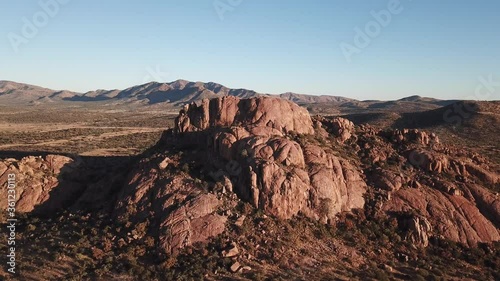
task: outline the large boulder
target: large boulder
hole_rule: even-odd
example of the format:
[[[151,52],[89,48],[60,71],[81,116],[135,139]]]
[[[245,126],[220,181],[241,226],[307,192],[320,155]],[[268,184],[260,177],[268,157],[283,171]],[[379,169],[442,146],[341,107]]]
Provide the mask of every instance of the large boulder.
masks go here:
[[[0,208],[5,209],[8,204],[8,183],[9,175],[14,175],[15,179],[12,183],[15,183],[16,199],[16,211],[21,212],[30,212],[36,210],[45,213],[63,208],[74,202],[81,193],[84,186],[74,179],[74,171],[80,166],[81,162],[65,156],[57,155],[48,155],[44,157],[38,156],[31,156],[25,157],[19,160],[15,159],[10,159],[0,160],[0,194],[6,194],[0,198]]]
[[[311,134],[315,133],[311,119],[306,110],[293,103],[275,98],[263,97],[243,100],[233,97],[225,97],[209,101],[204,101],[199,105],[189,105],[182,110],[177,119],[176,132],[191,132],[212,129],[212,133],[205,136],[209,139],[208,148],[213,154],[214,159],[220,158],[238,165],[237,173],[233,173],[235,184],[235,192],[243,199],[262,209],[269,214],[286,219],[293,217],[300,212],[310,217],[324,221],[332,220],[337,213],[357,208],[363,208],[366,185],[359,171],[346,160],[333,156],[332,152],[315,145],[301,145],[289,137],[288,133],[292,131],[296,134]],[[350,137],[355,128],[352,122],[338,117],[331,125],[343,142]],[[188,127],[181,125],[190,123]]]
[[[195,180],[185,173],[181,172],[165,175],[158,167],[156,162],[161,163],[161,158],[142,160],[130,174],[126,185],[118,195],[114,213],[118,220],[131,226],[146,225],[143,233],[138,233],[139,239],[149,235],[157,238],[160,254],[167,255],[175,255],[183,248],[198,242],[202,242],[223,232],[225,228],[227,217],[219,214],[218,212],[223,202],[214,195],[207,192],[201,182]]]
[[[405,239],[411,243],[416,247],[428,247],[430,234],[432,230],[432,226],[426,218],[417,216],[411,216],[410,218],[406,219],[403,223],[407,229],[407,233]]]
[[[210,100],[203,100],[200,105],[192,104],[185,106],[176,119],[175,130],[181,132],[204,130],[210,127],[252,126],[265,126],[273,128],[285,133],[292,131],[301,134],[310,134],[314,133],[312,121],[306,109],[298,106],[292,102],[278,98],[270,97],[262,97],[246,99],[241,99],[231,96],[227,96]]]
[[[449,159],[446,155],[432,151],[419,149],[415,149],[408,152],[408,157],[409,163],[426,171],[439,174],[443,172],[449,168]]]
[[[402,143],[411,143],[411,142],[427,146],[427,145],[436,144],[440,143],[438,136],[433,133],[428,133],[424,131],[421,131],[417,129],[405,129],[401,130],[395,129],[397,130],[392,130],[381,133],[390,139],[393,142],[401,144]]]
[[[402,186],[407,182],[402,174],[395,174],[397,173],[391,171],[385,170],[378,168],[373,174],[373,178],[374,186],[381,189],[392,192],[397,191],[402,188]]]
[[[313,218],[327,221],[334,218],[337,213],[355,208],[363,208],[364,204],[363,194],[366,190],[366,185],[357,169],[344,159],[334,156],[332,151],[327,151],[316,145],[308,144],[303,147],[294,141],[270,131],[268,135],[255,136],[249,133],[242,133],[243,128],[239,127],[215,136],[213,151],[216,156],[237,164],[239,172],[235,176],[235,192],[243,199],[272,215],[285,219],[291,218],[301,212]]]
[[[494,197],[491,193],[480,187],[475,186],[474,191],[476,196],[482,204],[477,204],[474,200],[470,200],[464,196],[448,194],[442,191],[426,187],[419,189],[412,189],[408,188],[402,189],[394,193],[391,200],[384,205],[384,210],[388,212],[407,213],[418,211],[420,215],[428,221],[423,226],[419,226],[419,223],[422,219],[414,223],[413,233],[409,235],[415,243],[425,246],[425,237],[433,235],[445,237],[445,238],[472,246],[476,245],[479,242],[488,242],[500,240],[500,233],[494,222],[489,219],[489,215],[483,212],[485,206],[494,218],[498,219],[499,216],[498,209],[491,205]],[[426,228],[425,235],[415,231]]]
[[[221,202],[214,194],[202,194],[187,202],[167,215],[160,225],[160,245],[168,253],[175,254],[180,249],[198,242],[204,242],[209,238],[217,235],[221,233],[225,230],[225,224],[227,220],[227,216],[222,216],[216,213]]]
[[[354,135],[355,135],[354,130],[355,132],[355,126],[353,122],[347,119],[339,117],[335,117],[337,118],[329,119],[323,119],[323,126],[326,127],[329,132],[339,139],[339,142],[343,143],[349,139]]]

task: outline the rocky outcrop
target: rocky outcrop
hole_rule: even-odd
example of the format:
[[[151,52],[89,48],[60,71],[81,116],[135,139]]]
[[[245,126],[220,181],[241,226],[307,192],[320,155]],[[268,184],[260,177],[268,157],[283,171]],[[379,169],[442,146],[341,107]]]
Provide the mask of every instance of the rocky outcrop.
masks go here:
[[[470,177],[477,178],[478,180],[487,184],[495,184],[500,183],[500,176],[497,174],[488,170],[488,168],[472,162],[470,159],[464,159],[458,157],[454,159],[450,159],[450,157],[443,153],[431,150],[415,149],[407,152],[409,163],[414,166],[423,169],[424,171],[438,174],[446,172],[464,177]]]
[[[426,171],[439,174],[446,170],[448,170],[449,166],[449,160],[447,156],[442,154],[431,151],[416,149],[417,150],[412,150],[408,152],[408,160],[411,165],[421,168]]]
[[[336,214],[356,208],[363,208],[366,185],[359,171],[348,160],[333,155],[333,151],[308,143],[301,144],[294,138],[300,135],[311,135],[315,133],[312,121],[306,110],[291,102],[269,97],[243,100],[233,97],[225,97],[186,106],[176,119],[173,135],[166,133],[155,150],[160,154],[144,160],[129,175],[128,183],[118,196],[114,214],[120,221],[130,222],[134,225],[148,224],[147,232],[157,237],[161,252],[166,255],[176,254],[179,250],[196,242],[202,242],[223,232],[234,196],[277,218],[288,219],[300,213],[324,222],[332,221]],[[198,167],[194,175],[186,171],[180,172],[179,167],[188,163]],[[191,159],[184,152],[181,156],[175,155],[175,151],[184,151],[198,151]],[[213,183],[207,185],[206,180],[198,180],[203,175],[212,179]],[[197,171],[204,171],[199,176]]]
[[[422,217],[427,219],[432,227],[433,232],[426,231],[427,236],[432,235],[441,236],[451,240],[461,242],[472,246],[480,242],[488,242],[500,240],[500,233],[494,223],[487,218],[481,211],[482,207],[475,204],[474,200],[470,200],[462,196],[457,196],[427,187],[419,189],[406,188],[394,193],[391,200],[387,202],[384,207],[385,211],[404,213],[418,211]],[[423,237],[419,234],[415,236],[415,241],[418,241],[417,237]]]
[[[164,248],[167,253],[175,253],[180,249],[198,242],[204,242],[209,238],[217,235],[221,233],[225,230],[225,224],[228,217],[219,215],[216,212],[222,202],[214,194],[202,194],[190,200],[180,207],[168,214],[160,225],[160,247]]]
[[[405,129],[401,130],[395,129],[397,130],[393,130],[386,132],[381,133],[390,139],[390,140],[396,143],[405,143],[412,142],[426,146],[432,144],[436,144],[440,143],[438,136],[433,133],[428,133],[424,131],[421,131],[417,129]]]
[[[286,106],[278,106],[287,110],[281,114],[265,112],[253,112],[249,116],[250,120],[242,119],[237,123],[241,126],[235,126],[209,136],[214,141],[208,141],[213,144],[210,148],[214,156],[238,164],[238,173],[234,175],[235,187],[235,192],[243,199],[262,209],[269,214],[285,219],[291,218],[301,212],[313,218],[327,221],[334,218],[337,213],[363,207],[364,203],[363,195],[366,190],[366,186],[358,170],[344,159],[333,156],[331,151],[326,151],[321,147],[313,145],[302,146],[285,136],[287,126],[275,126],[282,123],[269,121],[278,116],[283,116],[286,121],[288,112],[302,112],[301,108],[296,105],[285,102]],[[231,98],[228,106],[224,105],[224,99],[214,102],[217,108],[223,108],[230,107],[235,104],[254,104],[263,105],[276,103],[275,98],[261,98],[243,102],[236,102]],[[295,120],[303,118],[302,114],[291,114],[287,124],[304,124],[296,133],[306,133],[313,132],[309,115],[303,120]],[[255,116],[267,116],[264,122],[255,122]],[[229,111],[231,116],[244,116],[246,113]],[[190,107],[186,111],[199,112],[201,107]],[[220,121],[193,122],[199,124],[216,124]],[[235,124],[232,120],[221,124]],[[204,128],[206,125],[198,125],[194,128]],[[215,120],[227,120],[226,116]],[[203,116],[213,116],[212,112]],[[180,118],[185,113],[181,111]]]
[[[427,247],[429,243],[429,239],[431,231],[432,231],[432,227],[428,220],[424,217],[413,216],[403,222],[407,228],[407,233],[405,239],[411,242],[415,246],[423,247]]]
[[[332,136],[342,144],[350,140],[361,161],[367,165],[367,183],[385,196],[379,196],[376,210],[389,214],[405,214],[417,212],[420,216],[411,216],[404,224],[407,232],[405,238],[417,246],[426,246],[430,236],[442,237],[471,245],[478,243],[499,240],[496,203],[491,192],[479,185],[470,186],[476,182],[493,185],[498,183],[498,176],[488,168],[484,161],[478,158],[467,159],[464,153],[454,152],[441,143],[435,134],[413,129],[378,131],[368,126],[356,127],[347,119],[316,117],[313,127],[305,131],[315,131],[317,137],[325,140]],[[363,196],[367,188],[364,177],[347,159],[337,156],[330,148],[310,142],[299,142],[289,136],[287,131],[271,122],[256,123],[252,113],[249,120],[234,122],[232,117],[211,118],[210,108],[233,108],[240,102],[230,99],[225,106],[223,100],[198,106],[188,106],[178,119],[189,119],[189,126],[178,131],[197,131],[208,128],[225,127],[207,135],[208,143],[207,147],[214,159],[220,158],[237,168],[230,174],[233,188],[240,198],[276,217],[287,219],[299,213],[324,222],[331,221],[337,213],[363,207],[365,202]],[[230,109],[215,111],[223,113],[217,116],[243,116]]]
[[[241,99],[231,96],[209,100],[203,100],[200,105],[192,104],[185,106],[175,121],[175,130],[178,132],[184,132],[204,130],[212,127],[251,126],[257,127],[262,126],[270,127],[284,133],[291,131],[301,134],[310,134],[314,133],[311,119],[306,109],[302,108],[291,102],[282,99],[269,97],[261,98]]]
[[[333,151],[327,150],[315,145],[307,145],[305,148],[305,157],[312,188],[310,195],[310,205],[314,207],[316,213],[324,220],[331,219],[338,213],[364,207],[364,200],[363,196],[366,191],[366,185],[359,171],[345,159],[340,158],[333,155]]]
[[[500,228],[500,198],[498,195],[491,192],[476,184],[469,185],[468,190],[475,201],[478,207],[485,216],[498,228]]]
[[[311,118],[304,109],[290,102],[272,98],[256,98],[242,101],[233,96],[204,102],[200,105],[191,105],[182,110],[177,119],[176,132],[200,131],[209,128],[223,128],[209,135],[209,149],[213,152],[214,156],[238,164],[238,173],[232,178],[235,182],[235,192],[243,199],[279,218],[290,218],[301,212],[311,217],[325,221],[331,219],[339,212],[363,207],[364,203],[363,194],[367,188],[358,171],[344,159],[340,159],[318,146],[310,145],[303,147],[293,140],[287,137],[287,133],[291,131],[298,134],[314,134]],[[349,138],[354,126],[350,121],[339,118],[332,123],[343,140]]]
[[[465,168],[468,173],[469,174],[477,178],[481,181],[488,184],[496,184],[500,183],[500,175],[497,174],[493,172],[489,171],[485,168],[473,163],[467,163],[466,165],[465,163]]]
[[[200,181],[196,181],[188,175],[180,171],[174,174],[165,174],[155,162],[161,163],[164,158],[145,159],[131,172],[125,188],[120,192],[115,208],[115,216],[125,224],[138,225],[147,225],[145,232],[139,234],[141,238],[147,234],[157,237],[160,253],[168,255],[175,254],[181,249],[194,243],[206,241],[210,237],[218,235],[224,231],[227,217],[219,214],[222,209],[222,202],[213,194],[209,193]]]
[[[72,173],[75,169],[79,168],[80,162],[68,157],[57,155],[48,155],[44,157],[27,156],[19,160],[13,159],[7,159],[0,161],[0,172],[1,194],[7,194],[7,186],[9,174],[15,175],[16,207],[16,211],[21,212],[30,212],[36,210],[46,212],[63,208],[74,201],[82,192],[83,186],[72,178]],[[8,202],[8,196],[1,196],[0,201],[0,208],[6,209]]]
[[[407,182],[403,175],[401,174],[397,174],[393,172],[380,169],[377,169],[374,174],[372,179],[374,183],[375,187],[388,191],[392,192],[397,191],[403,187],[403,185],[407,183]]]
[[[486,187],[494,187],[498,182],[498,175],[489,168],[485,160],[478,157],[471,157],[462,150],[456,150],[439,143],[437,136],[419,130],[394,130],[392,131],[383,131],[375,135],[371,134],[358,133],[360,140],[359,145],[366,148],[360,150],[361,157],[365,157],[370,160],[376,159],[373,151],[383,151],[383,157],[391,162],[382,167],[368,169],[367,173],[369,184],[379,190],[386,192],[387,196],[383,196],[384,202],[380,204],[380,211],[390,214],[399,214],[405,217],[409,214],[419,214],[410,216],[404,223],[407,234],[405,238],[417,246],[426,246],[429,237],[433,236],[445,238],[472,246],[482,242],[500,241],[499,220],[500,212],[496,195]],[[367,146],[373,152],[368,152]]]
[[[347,119],[338,117],[336,117],[331,119],[321,118],[322,123],[325,128],[334,136],[338,138],[339,142],[343,143],[355,135],[355,128],[354,123]]]

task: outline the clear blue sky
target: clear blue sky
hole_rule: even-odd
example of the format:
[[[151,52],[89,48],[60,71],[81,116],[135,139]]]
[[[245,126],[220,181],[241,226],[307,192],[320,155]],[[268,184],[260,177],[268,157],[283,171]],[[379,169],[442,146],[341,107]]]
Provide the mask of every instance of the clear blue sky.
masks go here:
[[[393,99],[416,94],[440,98],[462,98],[473,95],[478,83],[478,77],[492,75],[500,83],[500,0],[401,0],[402,12],[392,15],[391,21],[372,38],[370,44],[351,56],[351,63],[347,61],[340,46],[342,42],[354,45],[355,27],[363,28],[374,19],[370,11],[386,10],[390,0],[341,1],[329,0],[242,0],[239,5],[237,0],[160,0],[156,1],[108,0],[72,0],[59,7],[59,11],[49,18],[48,24],[39,28],[35,35],[18,44],[18,52],[13,51],[12,34],[23,36],[24,17],[30,21],[43,10],[38,1],[1,0],[0,7],[2,14],[0,21],[0,80],[12,80],[57,89],[67,89],[81,92],[96,89],[121,89],[151,80],[172,81],[180,78],[193,81],[214,81],[230,87],[251,89],[265,93],[280,93],[289,91],[307,94],[338,95],[361,99]],[[223,14],[222,20],[213,3],[237,3]],[[148,73],[158,68],[160,72],[155,79]],[[489,99],[499,99],[500,87]],[[43,14],[39,19],[43,24]],[[46,2],[57,0],[40,0]]]

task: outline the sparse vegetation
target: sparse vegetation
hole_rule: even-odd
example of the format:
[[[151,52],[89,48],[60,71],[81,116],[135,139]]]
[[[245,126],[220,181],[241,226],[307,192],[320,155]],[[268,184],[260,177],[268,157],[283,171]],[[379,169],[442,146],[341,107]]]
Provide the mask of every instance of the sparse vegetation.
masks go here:
[[[325,276],[329,278],[388,280],[406,279],[417,280],[445,280],[463,278],[482,280],[500,280],[500,243],[480,244],[475,248],[469,248],[457,243],[433,237],[426,249],[415,247],[405,240],[396,216],[377,216],[373,203],[377,194],[372,190],[365,195],[366,209],[356,209],[349,213],[342,213],[326,224],[299,215],[289,220],[278,220],[242,201],[228,214],[227,231],[205,243],[183,248],[179,255],[158,255],[159,240],[150,231],[151,226],[158,222],[144,214],[144,218],[133,223],[126,216],[118,220],[111,214],[101,211],[89,214],[64,212],[44,217],[19,214],[19,262],[21,272],[26,279],[43,280],[58,279],[73,280],[107,280],[114,278],[129,278],[139,280],[228,280],[238,278],[242,280],[324,280]],[[94,115],[89,124],[94,124],[96,128],[71,128],[33,134],[28,131],[13,131],[0,135],[0,142],[18,150],[43,150],[49,152],[68,152],[79,153],[91,150],[123,148],[123,153],[136,154],[158,141],[161,130],[149,132],[133,132],[125,127],[132,126],[162,128],[172,121],[146,115],[134,116],[121,113]],[[331,140],[308,135],[299,135],[292,132],[287,136],[302,145],[312,143],[331,149],[332,153],[359,165],[366,171],[380,167],[397,171],[402,164],[397,157],[392,156],[384,163],[356,163],[357,157],[351,148],[356,143],[339,144]],[[197,155],[193,151],[172,152],[172,158],[183,160],[164,169],[162,176],[181,171],[192,178],[186,183],[210,190],[207,180],[202,177],[201,167],[193,160]],[[236,260],[253,268],[247,272],[230,273],[229,267],[237,258],[223,258],[220,253],[231,242],[237,242],[242,253]],[[32,120],[20,113],[14,113],[20,119],[16,123],[10,117],[0,116],[17,124],[27,121],[39,124],[52,122],[57,123],[53,116],[40,120]],[[331,199],[322,199],[319,203],[319,216],[325,216],[331,212]],[[34,145],[43,141],[69,140],[61,146]],[[245,214],[245,219],[241,226],[235,226],[233,221]],[[126,214],[135,212],[137,206],[125,206]],[[222,182],[213,184],[217,190],[222,190]],[[248,158],[248,151],[242,150],[240,156]],[[6,251],[5,245],[0,245],[0,251]],[[43,276],[32,276],[44,270]],[[34,144],[28,147],[15,144]],[[124,132],[123,135],[106,134]],[[95,142],[88,142],[89,138],[95,138]],[[68,118],[75,118],[71,112]]]

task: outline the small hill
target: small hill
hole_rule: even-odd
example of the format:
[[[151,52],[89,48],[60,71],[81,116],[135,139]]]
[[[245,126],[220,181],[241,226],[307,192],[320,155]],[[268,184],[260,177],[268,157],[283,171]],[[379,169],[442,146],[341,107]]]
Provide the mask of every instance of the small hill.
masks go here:
[[[35,102],[38,100],[44,101],[48,101],[47,99],[57,98],[59,94],[66,97],[68,97],[76,94],[69,91],[57,91],[37,86],[30,85],[26,84],[9,81],[0,81],[0,101],[5,104],[15,103],[14,104]]]
[[[347,97],[334,96],[320,95],[320,96],[300,94],[293,93],[287,92],[289,93],[280,94],[279,96],[284,99],[292,101],[300,105],[305,104],[329,103],[335,103],[339,104],[348,102],[355,101],[354,99],[346,98]]]

